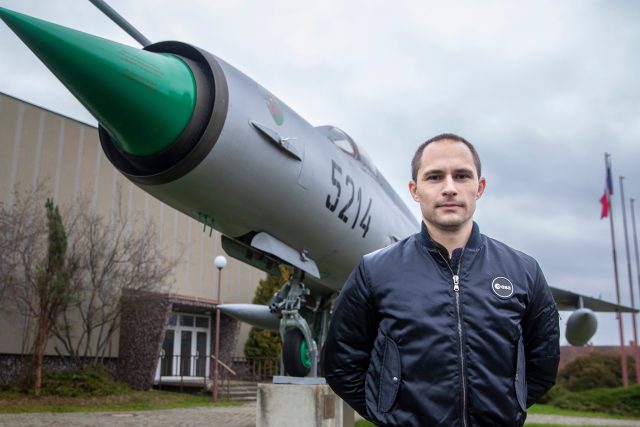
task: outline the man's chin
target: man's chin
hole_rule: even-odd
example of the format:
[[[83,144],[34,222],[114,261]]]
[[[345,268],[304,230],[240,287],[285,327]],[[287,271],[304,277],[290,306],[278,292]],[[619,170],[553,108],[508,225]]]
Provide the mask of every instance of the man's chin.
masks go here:
[[[450,217],[448,218],[437,218],[433,221],[429,221],[436,227],[442,230],[451,232],[458,231],[468,222],[465,218],[455,217]]]
[[[452,232],[456,232],[462,229],[463,223],[447,223],[443,224],[439,224],[439,228],[445,231]]]

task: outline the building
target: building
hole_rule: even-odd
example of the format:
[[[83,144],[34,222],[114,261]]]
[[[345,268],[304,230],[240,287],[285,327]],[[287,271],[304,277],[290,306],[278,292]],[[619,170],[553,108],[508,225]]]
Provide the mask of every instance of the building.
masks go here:
[[[82,194],[89,195],[91,209],[108,217],[121,204],[129,216],[137,213],[156,224],[163,253],[169,258],[181,257],[172,275],[171,285],[160,292],[148,293],[123,292],[121,325],[109,343],[109,357],[114,358],[120,376],[136,387],[147,388],[161,377],[209,377],[210,359],[213,337],[218,273],[212,262],[217,255],[223,255],[219,234],[155,199],[124,178],[109,162],[100,148],[97,128],[0,93],[0,200],[6,207],[13,204],[15,191],[28,192],[42,182],[47,193],[61,207],[74,205]],[[228,266],[223,270],[221,282],[222,302],[251,302],[259,281],[266,274],[227,256]],[[18,356],[25,345],[24,338],[28,322],[16,314],[3,311],[0,315],[0,324],[15,326],[0,328],[0,372],[15,372]],[[243,355],[243,345],[250,327],[222,315],[221,326],[221,361]],[[49,340],[47,355],[55,356],[55,340]]]

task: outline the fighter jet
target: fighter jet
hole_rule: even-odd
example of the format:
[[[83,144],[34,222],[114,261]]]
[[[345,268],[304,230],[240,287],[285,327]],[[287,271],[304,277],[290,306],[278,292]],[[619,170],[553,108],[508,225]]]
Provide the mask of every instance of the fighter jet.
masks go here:
[[[221,311],[255,325],[278,331],[283,339],[283,362],[286,373],[293,376],[318,375],[317,366],[330,321],[332,306],[345,280],[363,255],[393,243],[419,231],[419,223],[362,149],[348,134],[334,126],[313,126],[265,88],[218,57],[198,47],[177,41],[151,43],[119,16],[110,16],[145,47],[137,49],[1,8],[0,17],[98,120],[101,146],[112,164],[141,189],[222,234],[222,247],[231,256],[271,274],[280,275],[280,264],[291,267],[293,274],[268,307],[245,304],[219,305]],[[551,288],[559,310],[576,310],[567,321],[566,338],[574,345],[584,345],[596,331],[597,323],[593,311],[628,312],[632,309],[556,288]]]

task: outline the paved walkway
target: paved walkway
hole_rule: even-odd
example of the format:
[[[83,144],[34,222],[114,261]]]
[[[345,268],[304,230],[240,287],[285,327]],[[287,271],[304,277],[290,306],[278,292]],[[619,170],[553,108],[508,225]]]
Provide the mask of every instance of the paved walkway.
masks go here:
[[[640,427],[640,420],[620,420],[596,418],[573,417],[550,415],[532,415],[528,415],[526,424],[537,423],[543,423],[567,425],[582,426],[586,425],[603,426],[627,426]]]
[[[115,413],[59,413],[0,414],[0,427],[139,427],[244,427],[255,427],[256,419],[256,409],[255,402],[236,407],[218,407],[125,412]],[[640,420],[606,420],[596,418],[592,419],[546,415],[529,415],[526,423],[551,423],[567,425],[578,425],[627,426],[640,427]]]
[[[17,414],[0,414],[0,427],[110,427],[114,426],[131,427],[171,427],[175,426],[188,427],[256,427],[256,411],[255,402],[236,407],[220,407],[177,409],[150,411],[140,411],[109,413],[41,413]]]

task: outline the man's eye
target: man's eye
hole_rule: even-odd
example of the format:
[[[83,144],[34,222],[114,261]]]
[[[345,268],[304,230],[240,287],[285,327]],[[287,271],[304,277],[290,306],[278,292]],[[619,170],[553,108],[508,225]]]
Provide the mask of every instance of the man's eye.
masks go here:
[[[460,180],[469,179],[471,178],[471,175],[469,174],[463,173],[465,174],[459,174],[455,177]]]
[[[439,175],[429,175],[425,177],[425,180],[429,181],[433,181],[441,179]]]

